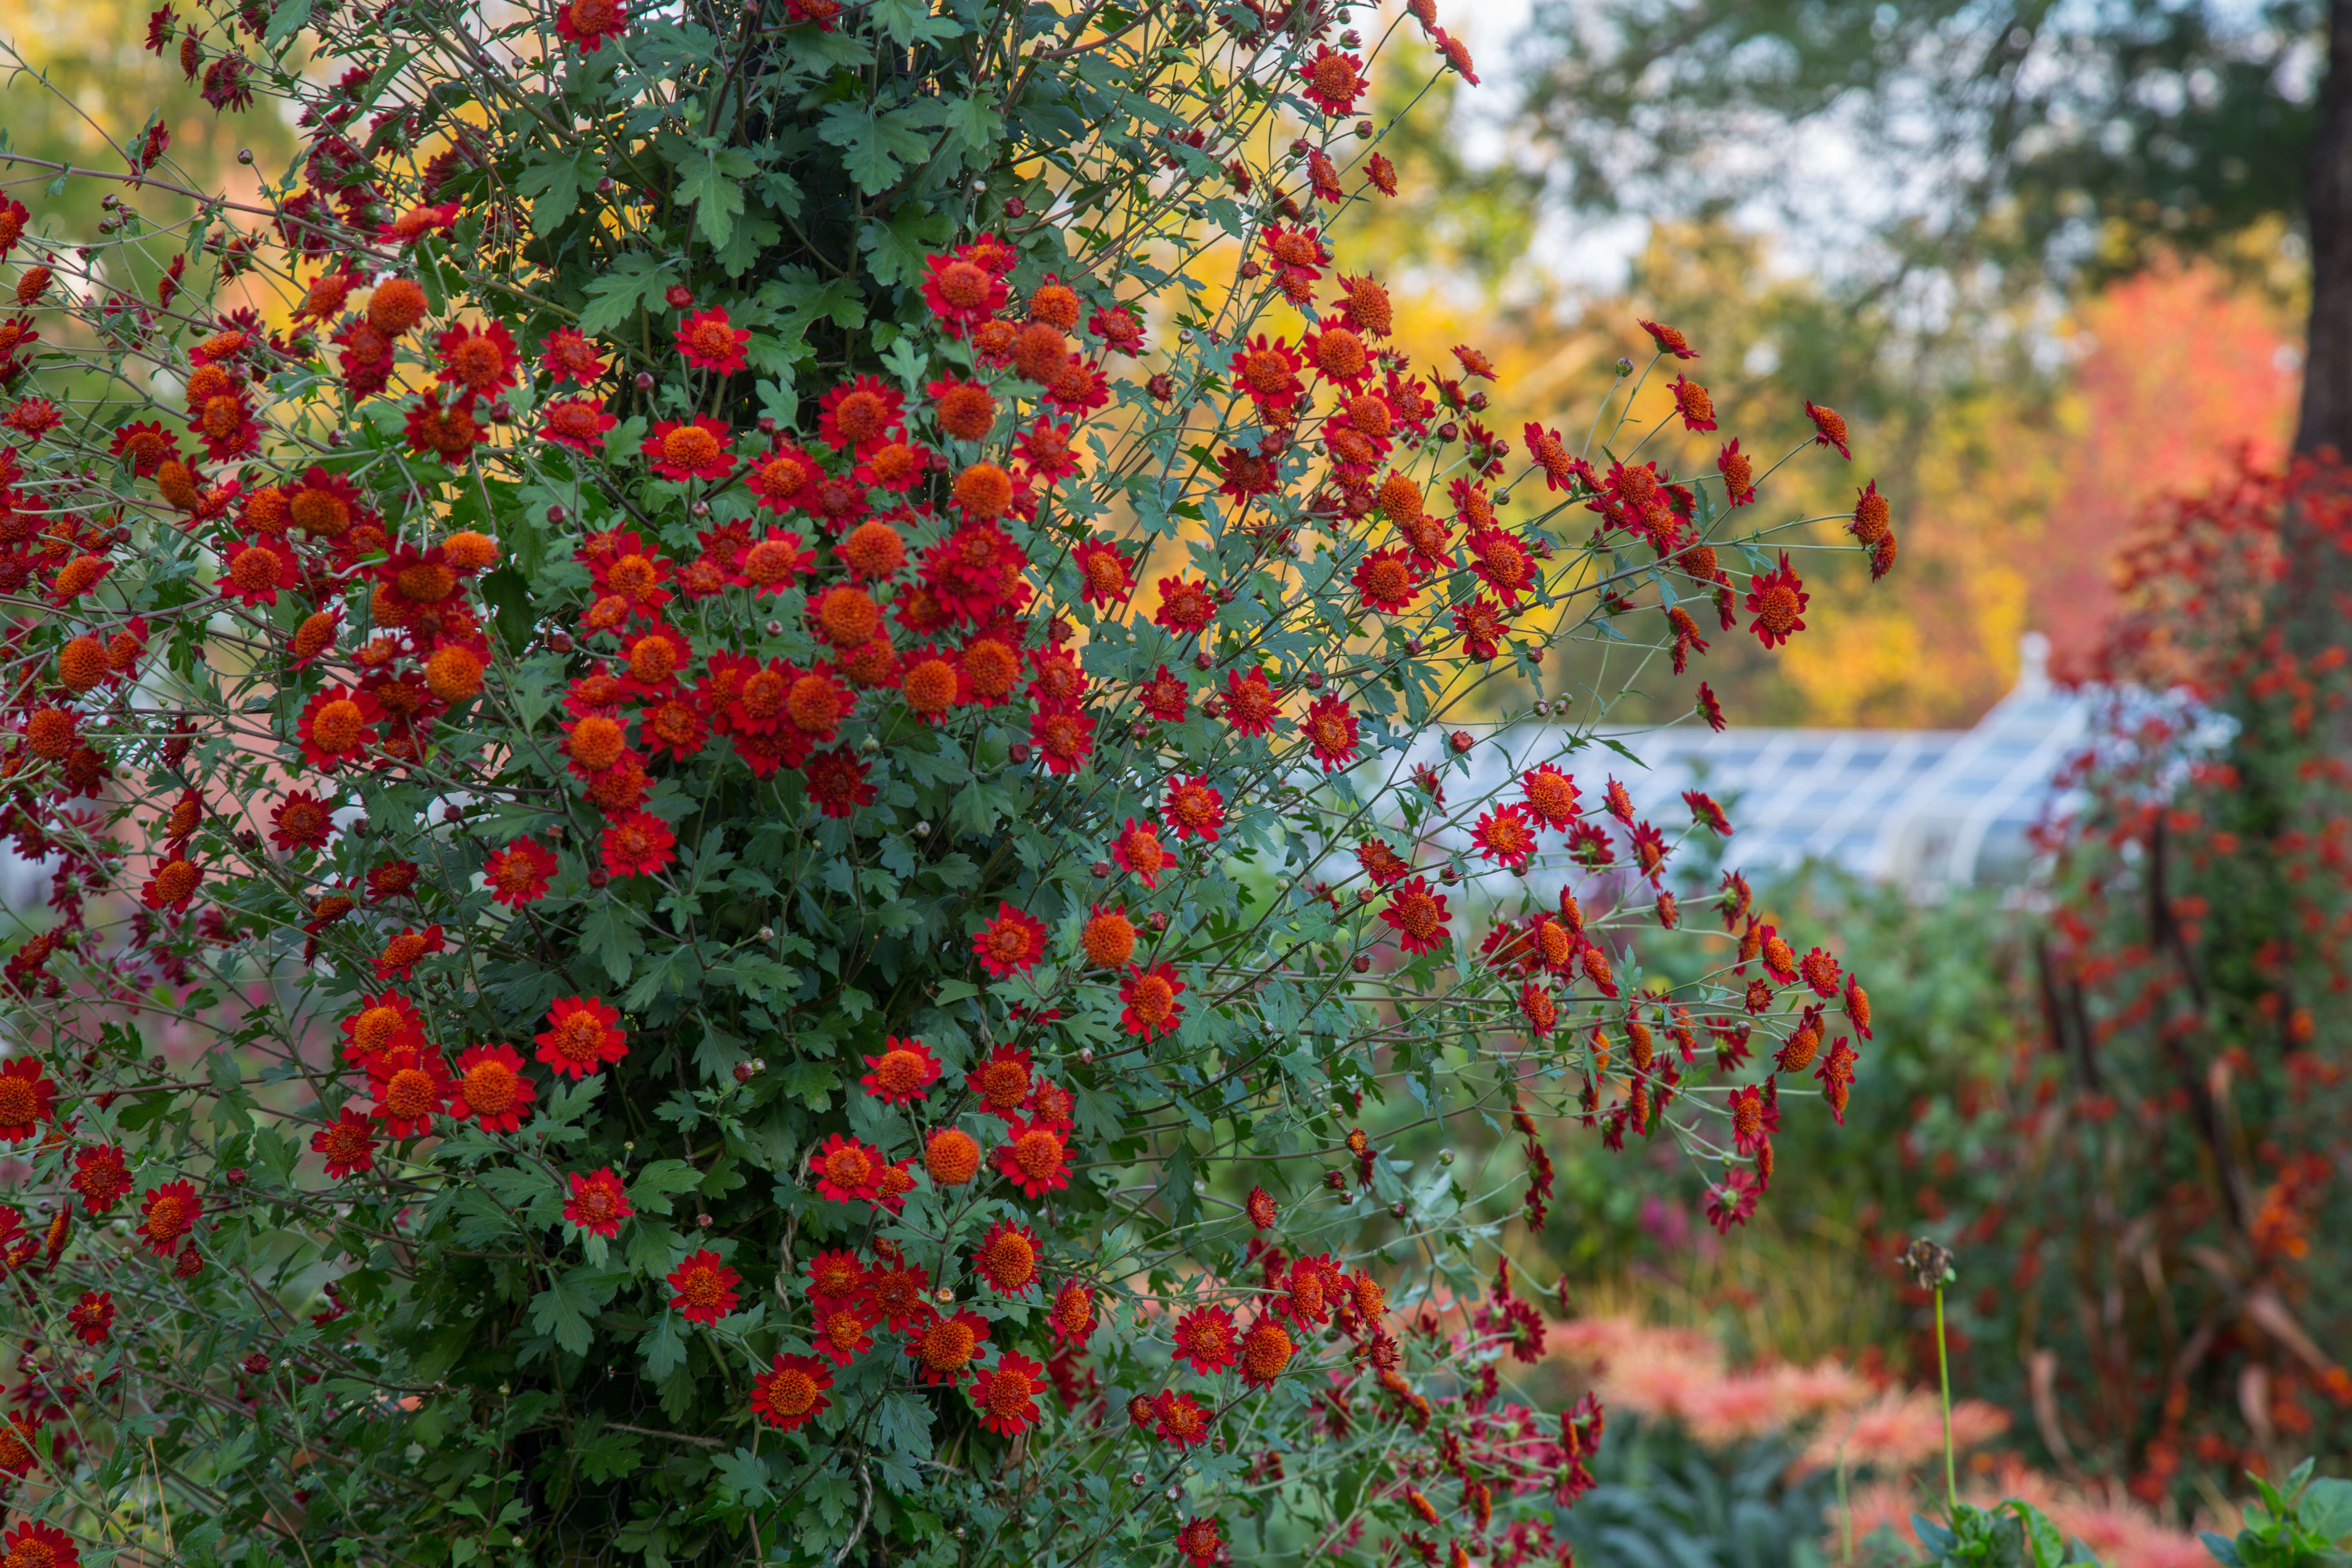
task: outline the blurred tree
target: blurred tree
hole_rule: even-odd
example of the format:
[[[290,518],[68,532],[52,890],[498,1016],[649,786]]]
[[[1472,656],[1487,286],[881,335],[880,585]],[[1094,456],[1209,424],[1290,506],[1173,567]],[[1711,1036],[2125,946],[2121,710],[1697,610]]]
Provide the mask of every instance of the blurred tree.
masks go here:
[[[2295,449],[2352,448],[2352,0],[2117,0],[2072,6],[2048,0],[1538,0],[1527,58],[1525,119],[1559,196],[1581,209],[1712,213],[1777,204],[1855,297],[1887,305],[1926,335],[1949,333],[1968,291],[1991,289],[2022,300],[2058,286],[2104,283],[2179,253],[2252,261],[2299,227],[2311,258],[2307,348]],[[2319,641],[2341,639],[2326,552],[2294,584],[2293,612]],[[1857,149],[1869,167],[1839,167],[1841,149]]]

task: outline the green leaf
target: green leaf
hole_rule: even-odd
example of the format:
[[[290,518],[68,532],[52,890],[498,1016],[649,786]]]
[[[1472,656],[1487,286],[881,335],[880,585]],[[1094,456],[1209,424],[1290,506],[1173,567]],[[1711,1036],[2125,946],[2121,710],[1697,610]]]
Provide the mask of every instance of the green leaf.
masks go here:
[[[739,1447],[730,1453],[718,1457],[713,1462],[723,1488],[737,1507],[752,1508],[770,1499],[769,1476],[766,1461],[747,1447]]]
[[[569,1271],[545,1290],[533,1297],[529,1306],[529,1317],[533,1331],[551,1334],[562,1348],[572,1354],[585,1355],[591,1347],[593,1336],[589,1316],[597,1306],[584,1270],[574,1269]]]
[[[2312,1482],[2298,1504],[2299,1521],[2315,1533],[2332,1542],[2352,1533],[2352,1480],[2332,1478],[2324,1478]]]
[[[696,209],[698,228],[714,250],[727,246],[733,234],[736,219],[745,209],[741,183],[758,174],[758,163],[746,149],[720,146],[714,141],[707,141],[703,147],[679,163],[678,198]]]
[[[971,151],[982,152],[996,144],[1003,133],[1003,121],[1002,113],[983,99],[974,98],[944,100],[940,118],[944,129],[958,135]]]
[[[585,292],[590,301],[581,313],[578,329],[589,336],[608,334],[636,314],[640,308],[657,299],[680,278],[674,266],[643,252],[623,256],[612,270],[587,282]]]
[[[603,1483],[634,1472],[643,1461],[639,1440],[633,1435],[604,1430],[571,1449],[571,1457],[579,1472],[591,1483]]]
[[[568,153],[541,149],[518,177],[515,188],[523,195],[534,197],[531,211],[531,228],[534,236],[544,237],[578,208],[580,191],[601,177],[603,165],[593,146],[581,146]]]
[[[855,100],[833,104],[817,128],[823,141],[844,149],[843,168],[864,193],[871,195],[887,187],[898,178],[906,163],[928,157],[934,139],[916,127],[917,114],[906,108],[877,114],[870,102]]]
[[[859,233],[859,247],[868,255],[870,267],[878,279],[886,284],[895,284],[921,276],[926,256],[952,235],[952,223],[945,214],[928,214],[910,208],[898,212],[887,224],[870,219]]]
[[[705,1174],[683,1160],[659,1160],[646,1166],[629,1185],[631,1207],[639,1211],[668,1215],[674,1209],[670,1200],[676,1194],[697,1190],[702,1184]]]

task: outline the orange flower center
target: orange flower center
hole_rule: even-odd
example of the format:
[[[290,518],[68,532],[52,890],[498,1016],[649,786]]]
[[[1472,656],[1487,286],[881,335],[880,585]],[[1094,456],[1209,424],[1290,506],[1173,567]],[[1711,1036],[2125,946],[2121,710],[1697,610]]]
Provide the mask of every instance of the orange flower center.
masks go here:
[[[919,713],[929,715],[944,711],[953,700],[958,686],[954,668],[942,659],[929,658],[919,662],[905,674],[901,685],[901,691],[909,707]]]
[[[353,1042],[369,1054],[378,1053],[389,1047],[404,1027],[404,1016],[395,1008],[386,1005],[365,1009],[355,1021],[352,1032]]]
[[[727,1288],[717,1269],[708,1265],[699,1265],[687,1271],[683,1282],[678,1288],[678,1296],[690,1306],[698,1309],[714,1308],[722,1302],[727,1293]]]
[[[1169,800],[1169,816],[1181,826],[1197,830],[1206,830],[1215,820],[1215,807],[1203,786],[1190,784],[1176,791]]]
[[[786,1418],[799,1417],[814,1408],[819,1393],[814,1380],[804,1372],[795,1368],[789,1368],[775,1375],[770,1384],[767,1397],[771,1408]],[[579,0],[583,5],[589,0]]]
[[[885,1053],[874,1068],[877,1083],[888,1094],[902,1096],[910,1094],[924,1087],[927,1065],[923,1057],[912,1050],[895,1048]]]
[[[1400,915],[1408,932],[1417,939],[1429,939],[1438,931],[1440,922],[1435,901],[1426,894],[1417,892],[1405,896],[1398,904]]]
[[[1017,655],[1002,642],[987,638],[974,642],[963,654],[963,668],[976,693],[984,698],[1001,699],[1010,694],[1018,679],[1020,666]]]
[[[1481,549],[1481,559],[1494,577],[1503,584],[1515,586],[1524,580],[1528,568],[1528,556],[1517,543],[1506,536],[1498,536],[1485,542]]]
[[[1120,559],[1110,550],[1089,552],[1085,560],[1084,574],[1089,589],[1104,595],[1115,595],[1125,591],[1127,584],[1126,568]]]
[[[1410,570],[1402,560],[1390,557],[1373,561],[1367,569],[1365,580],[1366,597],[1377,603],[1393,603],[1405,600],[1412,595],[1412,584]]]
[[[737,339],[733,330],[719,321],[706,320],[696,324],[688,337],[690,350],[697,357],[707,360],[724,361],[732,358],[737,351]]]
[[[1125,847],[1127,858],[1132,868],[1147,877],[1156,875],[1165,863],[1166,858],[1163,848],[1155,835],[1141,830],[1129,836]]]
[[[240,398],[233,394],[223,394],[207,398],[200,417],[205,435],[215,440],[224,440],[236,434],[243,420],[245,411]]]
[[[1347,720],[1341,715],[1327,712],[1313,721],[1310,727],[1312,740],[1318,748],[1326,752],[1339,752],[1348,749],[1353,742]]]
[[[357,703],[348,699],[339,699],[323,706],[313,719],[312,738],[321,750],[331,752],[341,752],[353,749],[365,724],[365,717]]]
[[[1277,258],[1286,265],[1309,266],[1318,264],[1319,260],[1318,248],[1316,243],[1302,233],[1290,232],[1275,235],[1270,247]]]
[[[459,384],[488,391],[504,375],[507,366],[504,353],[487,337],[474,336],[457,346],[449,356],[449,366]]]
[[[993,1108],[1006,1110],[1018,1106],[1028,1095],[1031,1086],[1030,1073],[1019,1062],[1000,1060],[988,1063],[981,1069],[979,1089],[983,1099]]]
[[[1292,380],[1289,363],[1284,356],[1271,349],[1253,351],[1244,357],[1241,370],[1242,378],[1252,390],[1263,395],[1276,395],[1287,389]]]
[[[1016,1293],[1031,1283],[1035,1272],[1034,1249],[1026,1239],[1016,1233],[1008,1232],[998,1237],[985,1247],[978,1261],[982,1271],[999,1289],[1008,1293]]]
[[[1136,931],[1132,923],[1120,912],[1109,911],[1096,916],[1087,922],[1082,932],[1082,945],[1090,961],[1097,967],[1115,968],[1125,964],[1132,955],[1136,943]]]
[[[36,1121],[38,1110],[38,1097],[33,1086],[33,1080],[15,1076],[0,1076],[0,1126],[20,1127]]]
[[[591,715],[575,724],[569,740],[569,749],[575,761],[591,771],[601,772],[618,761],[625,746],[625,735],[618,721],[602,715]]]
[[[823,595],[818,610],[818,621],[828,639],[842,647],[857,646],[871,640],[880,627],[880,613],[873,599],[861,589],[838,585]]]
[[[781,541],[768,540],[751,547],[745,557],[744,575],[754,587],[766,587],[790,580],[796,555],[792,547]]]
[[[144,1229],[149,1236],[157,1241],[167,1241],[184,1234],[188,1227],[184,1200],[174,1194],[165,1194],[157,1196],[145,1215]]]
[[[865,1334],[866,1326],[865,1320],[853,1310],[842,1309],[824,1315],[820,1331],[830,1343],[844,1352],[855,1350]]]
[[[662,451],[665,461],[672,468],[694,470],[711,463],[719,454],[719,442],[710,432],[698,426],[687,425],[674,429],[662,437]]]
[[[955,260],[936,273],[936,283],[941,296],[953,307],[961,310],[971,310],[984,308],[991,295],[992,280],[989,273],[975,263],[966,260]]]
[[[620,1194],[611,1184],[602,1181],[594,1181],[583,1185],[575,1199],[575,1207],[582,1219],[592,1225],[608,1224],[621,1216]],[[473,1102],[469,1074],[468,1100]]]
[[[656,683],[668,679],[677,668],[678,658],[676,645],[666,637],[649,636],[638,640],[631,649],[629,669],[632,678],[641,682]]]
[[[1064,1145],[1059,1134],[1046,1129],[1031,1129],[1012,1145],[1013,1163],[1027,1176],[1034,1180],[1042,1180],[1055,1173],[1061,1166],[1064,1155]]]
[[[986,392],[977,387],[959,386],[943,396],[937,406],[940,425],[950,435],[964,440],[977,440],[987,435],[995,421],[995,404]]]
[[[1334,326],[1319,336],[1317,342],[1316,356],[1318,368],[1328,376],[1337,379],[1351,379],[1364,372],[1368,359],[1362,341],[1356,333],[1345,328]]]
[[[872,1171],[872,1163],[861,1150],[855,1148],[842,1148],[826,1158],[824,1169],[828,1179],[835,1185],[847,1191],[865,1185]]]
[[[1785,584],[1776,584],[1762,595],[1758,616],[1762,626],[1776,637],[1785,636],[1793,626],[1798,617],[1799,608],[1796,591]]]
[[[745,710],[757,720],[772,720],[782,711],[789,690],[782,675],[772,670],[761,670],[746,679],[741,689],[740,700]]]
[[[935,1322],[927,1329],[922,1341],[921,1360],[928,1370],[943,1373],[957,1371],[971,1363],[978,1344],[971,1327],[958,1321],[948,1318]]]
[[[980,1154],[977,1143],[967,1134],[958,1130],[949,1129],[935,1134],[926,1146],[926,1168],[936,1183],[942,1186],[956,1186],[971,1180],[977,1171]]]
[[[1344,57],[1334,54],[1321,57],[1312,68],[1314,87],[1327,98],[1345,100],[1356,96],[1360,90],[1360,79],[1355,69]]]
[[[456,574],[445,565],[426,563],[416,563],[405,567],[398,574],[395,584],[403,596],[415,603],[434,604],[447,598],[457,588]]]
[[[244,592],[260,592],[278,586],[282,562],[276,552],[266,547],[257,545],[247,548],[238,553],[229,569],[230,579]]]
[[[479,1117],[493,1117],[504,1115],[514,1107],[520,1096],[516,1073],[503,1062],[495,1059],[479,1062],[468,1070],[464,1079],[464,1096],[468,1105]]]
[[[841,689],[829,679],[814,674],[803,676],[793,682],[787,703],[790,717],[796,728],[812,734],[824,734],[835,730],[844,715],[845,708]]]
[[[1374,395],[1368,394],[1349,400],[1346,405],[1346,411],[1349,424],[1358,431],[1376,438],[1386,438],[1391,428],[1391,410],[1385,400]]]
[[[1169,983],[1160,975],[1147,974],[1135,981],[1129,1005],[1138,1019],[1148,1026],[1158,1026],[1166,1022],[1170,1016],[1174,1002],[1174,993]]]
[[[1487,840],[1490,847],[1501,854],[1514,854],[1531,846],[1532,838],[1519,820],[1514,816],[1498,816],[1488,829]]]
[[[405,1068],[393,1074],[387,1081],[383,1093],[383,1105],[400,1118],[411,1120],[430,1114],[435,1108],[438,1098],[433,1077],[422,1068]]]
[[[158,870],[155,879],[158,893],[164,901],[174,902],[192,893],[199,879],[196,868],[184,859],[176,859],[167,863]]]
[[[988,1381],[982,1395],[982,1401],[990,1414],[1001,1419],[1015,1417],[1025,1410],[1036,1389],[1035,1384],[1025,1373],[1014,1368],[1000,1368]]]
[[[991,519],[1003,515],[1011,503],[1013,492],[1013,483],[1006,471],[993,463],[981,462],[967,467],[954,482],[954,499],[967,512],[979,517]]]
[[[879,437],[887,428],[888,410],[883,399],[873,392],[861,389],[851,393],[837,404],[834,412],[836,429],[853,443],[863,444]]]
[[[1253,1329],[1245,1338],[1243,1361],[1250,1373],[1262,1379],[1269,1379],[1277,1374],[1286,1366],[1293,1354],[1293,1345],[1286,1332],[1276,1324],[1263,1322]]]
[[[382,955],[382,963],[388,969],[399,969],[412,964],[424,955],[427,944],[425,937],[415,932],[402,932],[388,940]]]
[[[1018,923],[1008,921],[991,928],[987,939],[991,952],[1003,964],[1016,963],[1027,958],[1032,951],[1032,939],[1028,931]]]
[[[583,1011],[570,1013],[551,1030],[557,1053],[569,1061],[582,1063],[593,1062],[601,1058],[601,1048],[605,1037],[604,1027],[594,1015]]]

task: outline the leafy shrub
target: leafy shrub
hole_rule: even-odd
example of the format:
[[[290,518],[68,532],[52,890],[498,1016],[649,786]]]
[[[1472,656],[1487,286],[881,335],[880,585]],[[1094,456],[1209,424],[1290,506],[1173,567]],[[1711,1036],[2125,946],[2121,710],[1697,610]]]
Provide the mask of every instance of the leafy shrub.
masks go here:
[[[1471,1183],[1375,1147],[1357,1118],[1382,1100],[1438,1121],[1578,1117],[1605,1140],[1677,1139],[1710,1171],[1709,1215],[1735,1225],[1769,1186],[1782,1082],[1844,1109],[1869,1012],[1850,976],[1757,924],[1736,877],[1685,911],[1656,883],[1680,840],[1567,771],[1605,691],[1496,798],[1445,800],[1451,763],[1406,766],[1416,736],[1458,759],[1487,740],[1444,725],[1465,691],[1530,678],[1545,649],[1517,612],[1580,605],[1571,633],[1683,665],[1745,621],[1769,647],[1804,629],[1800,574],[1739,522],[1762,471],[1733,447],[1712,476],[1664,474],[1620,417],[1583,458],[1536,424],[1515,449],[1484,424],[1483,354],[1420,374],[1386,344],[1386,289],[1335,269],[1318,221],[1392,179],[1356,112],[1367,42],[1328,5],[1086,8],[810,0],[638,14],[604,0],[495,19],[438,0],[155,15],[149,42],[226,112],[266,98],[305,132],[304,157],[236,197],[175,185],[161,121],[124,141],[129,173],[87,247],[0,221],[27,316],[10,328],[5,593],[12,602],[8,828],[55,869],[47,921],[5,963],[24,1054],[0,1073],[0,1135],[31,1145],[22,1209],[2,1211],[29,1378],[5,1459],[40,1517],[7,1535],[8,1568],[68,1568],[123,1551],[175,1562],[1098,1562],[1553,1553],[1549,1506],[1585,1489],[1597,1407],[1539,1415],[1500,1389],[1543,1325],[1492,1261]],[[1668,986],[1632,946],[1643,929],[1728,958]],[[1523,885],[1540,836],[1566,837],[1581,900]],[[1874,491],[1853,522],[1879,573],[1895,548]],[[1682,424],[1713,428],[1705,388],[1676,374]],[[1419,29],[1465,78],[1472,62],[1415,0]],[[1694,352],[1654,324],[1657,368]],[[1699,796],[1689,834],[1729,828]]]

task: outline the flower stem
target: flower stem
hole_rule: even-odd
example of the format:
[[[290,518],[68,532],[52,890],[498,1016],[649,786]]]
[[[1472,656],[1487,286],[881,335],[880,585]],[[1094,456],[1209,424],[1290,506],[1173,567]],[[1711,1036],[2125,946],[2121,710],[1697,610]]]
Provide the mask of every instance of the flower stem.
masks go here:
[[[1934,1289],[1935,1319],[1944,1436],[1944,1449],[1948,1519],[1957,1519],[1957,1491],[1952,1426],[1952,1405],[1944,1318],[1944,1291],[1939,1282]]]

